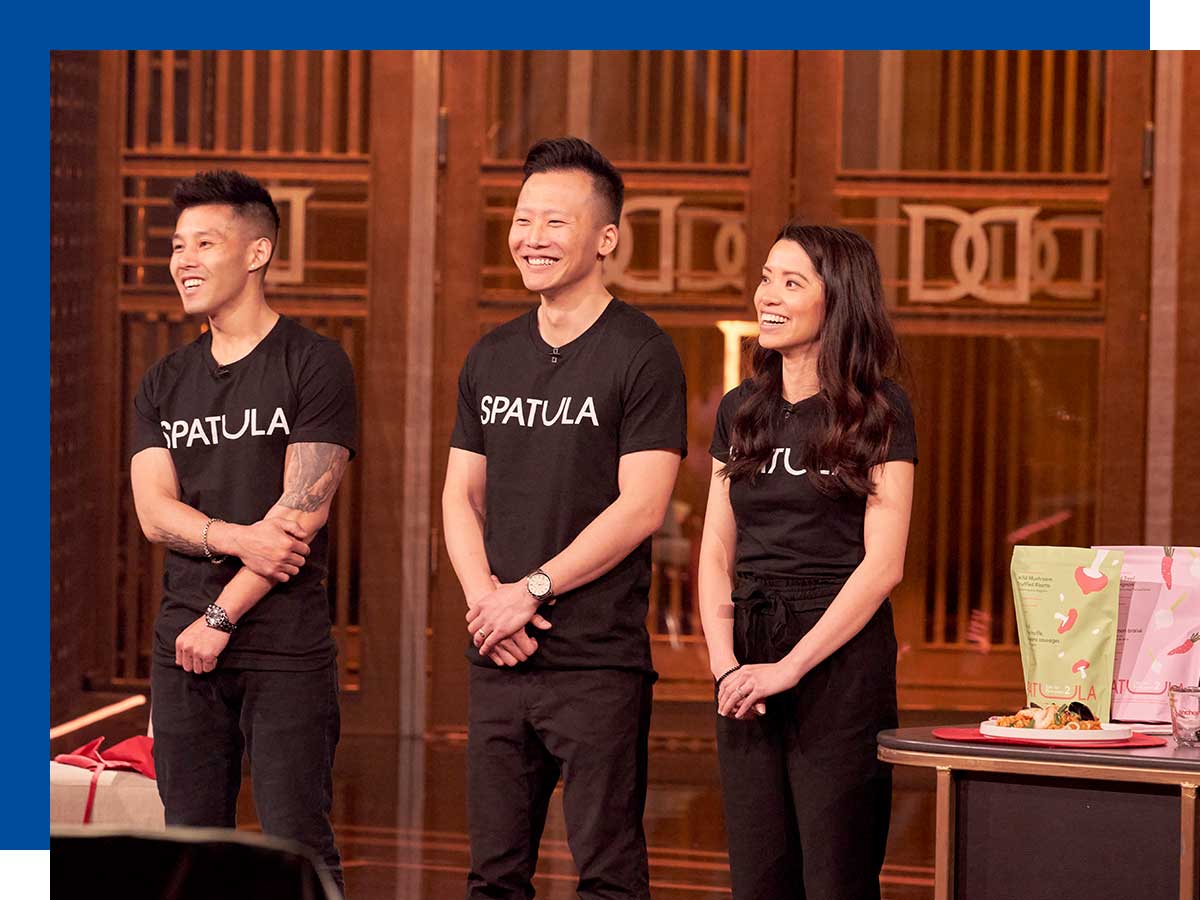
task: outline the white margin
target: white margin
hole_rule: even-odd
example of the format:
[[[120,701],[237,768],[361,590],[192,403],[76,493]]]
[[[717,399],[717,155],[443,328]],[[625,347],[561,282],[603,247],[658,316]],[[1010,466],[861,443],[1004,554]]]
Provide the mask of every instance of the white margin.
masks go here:
[[[0,881],[4,886],[4,895],[8,897],[18,897],[24,900],[50,900],[50,850],[1,850],[0,855]]]
[[[1150,49],[1157,50],[1200,48],[1200,4],[1195,0],[1150,0]]]

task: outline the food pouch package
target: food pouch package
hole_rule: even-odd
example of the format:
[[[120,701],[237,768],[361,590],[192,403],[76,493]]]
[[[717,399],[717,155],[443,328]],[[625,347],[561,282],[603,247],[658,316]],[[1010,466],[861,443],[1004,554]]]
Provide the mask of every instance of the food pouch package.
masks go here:
[[[1125,554],[1120,579],[1119,610],[1113,694],[1113,718],[1125,721],[1170,722],[1167,687],[1172,683],[1197,686],[1200,680],[1200,592],[1200,547],[1129,546],[1100,548]]]
[[[1117,551],[1068,547],[1016,546],[1012,555],[1011,576],[1022,662],[1029,704],[1083,702],[1102,721],[1110,720],[1118,608],[1118,595],[1123,554]]]

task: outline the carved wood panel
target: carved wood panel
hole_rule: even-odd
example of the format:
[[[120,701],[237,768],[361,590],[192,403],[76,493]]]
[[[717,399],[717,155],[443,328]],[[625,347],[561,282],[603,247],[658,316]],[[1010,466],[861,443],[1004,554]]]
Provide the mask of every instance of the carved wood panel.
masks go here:
[[[90,377],[95,355],[94,285],[96,249],[95,194],[95,112],[99,78],[98,58],[94,52],[53,52],[50,56],[51,95],[50,300],[50,621],[51,677],[50,710],[52,723],[70,714],[73,702],[82,685],[93,626],[90,586],[101,551],[95,526],[97,461],[87,438],[92,428],[96,402]]]
[[[1019,698],[1020,670],[1008,570],[1012,547],[1018,543],[1086,545],[1098,541],[1139,543],[1141,524],[1135,505],[1128,502],[1131,454],[1141,458],[1144,420],[1146,263],[1134,249],[1149,243],[1148,192],[1141,178],[1142,125],[1148,112],[1149,69],[1146,56],[1095,51],[886,51],[843,53],[840,65],[840,142],[825,174],[838,221],[867,235],[877,250],[890,305],[911,367],[921,453],[905,583],[896,590],[902,697],[907,703],[986,707]]]

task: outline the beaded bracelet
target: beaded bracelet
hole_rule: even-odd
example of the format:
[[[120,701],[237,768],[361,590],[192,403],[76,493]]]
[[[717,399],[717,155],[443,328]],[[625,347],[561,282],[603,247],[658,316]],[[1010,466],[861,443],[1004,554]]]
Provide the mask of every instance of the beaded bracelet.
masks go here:
[[[718,688],[724,679],[738,670],[743,666],[739,663],[726,671],[716,680],[716,685]]]

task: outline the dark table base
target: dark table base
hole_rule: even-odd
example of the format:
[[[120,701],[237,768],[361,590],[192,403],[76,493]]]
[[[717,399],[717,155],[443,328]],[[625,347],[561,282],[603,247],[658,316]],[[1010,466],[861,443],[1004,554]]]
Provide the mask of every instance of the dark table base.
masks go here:
[[[1026,900],[1075,898],[1127,898],[1139,900],[1175,900],[1179,897],[1180,795],[1178,787],[970,772],[956,778],[955,896],[961,898],[1022,898]]]
[[[1200,753],[1173,746],[1129,750],[1043,749],[934,739],[928,727],[885,731],[879,735],[879,757],[891,763],[936,769],[937,817],[935,836],[935,900],[1194,900],[1200,896],[1197,883],[1197,786],[1200,782]]]

